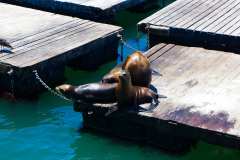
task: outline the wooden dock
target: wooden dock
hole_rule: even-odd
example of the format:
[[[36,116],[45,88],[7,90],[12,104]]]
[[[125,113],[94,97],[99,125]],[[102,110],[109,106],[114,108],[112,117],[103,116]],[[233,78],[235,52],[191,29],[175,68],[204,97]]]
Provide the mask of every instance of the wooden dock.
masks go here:
[[[240,111],[239,107],[240,103],[240,55],[229,52],[218,51],[195,47],[189,47],[178,45],[161,43],[152,48],[146,53],[153,65],[159,67],[163,76],[161,77],[154,77],[152,85],[157,89],[160,94],[167,96],[167,99],[162,99],[157,108],[152,113],[140,112],[135,109],[130,109],[126,111],[117,111],[106,117],[105,114],[114,105],[106,106],[92,106],[89,108],[85,108],[79,104],[75,104],[75,111],[83,111],[84,123],[84,127],[111,134],[129,139],[141,141],[159,146],[165,149],[175,151],[182,151],[199,140],[214,144],[240,149]]]
[[[12,53],[0,53],[0,71],[1,75],[0,80],[0,86],[1,90],[14,90],[15,94],[21,96],[31,95],[39,89],[42,89],[32,73],[32,70],[37,69],[40,75],[45,80],[50,84],[54,84],[58,81],[62,81],[63,77],[64,67],[67,65],[73,65],[81,69],[95,69],[100,65],[116,58],[119,38],[116,35],[122,31],[120,27],[98,23],[90,21],[50,13],[16,6],[3,3],[0,3],[0,23],[1,27],[0,34],[0,38],[6,39],[13,47]],[[10,77],[7,73],[12,69],[14,70],[14,75]]]
[[[150,40],[152,47],[161,40],[163,42],[197,46],[232,51],[236,52],[240,52],[240,46],[238,42],[240,39],[240,0],[178,0],[173,3],[138,23],[138,27],[140,31],[146,32],[150,32]]]
[[[117,12],[139,5],[147,1],[148,0],[1,0],[2,2],[18,4],[23,6],[32,7],[39,9],[48,11],[77,17],[96,21],[107,22],[111,21]]]

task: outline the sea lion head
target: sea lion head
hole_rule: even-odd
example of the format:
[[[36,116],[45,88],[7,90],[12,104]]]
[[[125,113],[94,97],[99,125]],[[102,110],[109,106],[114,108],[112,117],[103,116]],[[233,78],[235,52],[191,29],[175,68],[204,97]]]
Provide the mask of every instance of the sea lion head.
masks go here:
[[[122,84],[131,84],[131,77],[129,72],[125,70],[123,70],[120,72],[119,79]]]
[[[61,85],[55,88],[58,92],[62,94],[68,98],[72,98],[75,92],[75,87],[71,85],[67,84],[63,84],[65,85]]]
[[[115,68],[109,73],[102,78],[102,83],[118,83],[119,81],[119,75],[121,74],[122,68],[120,67],[116,67],[118,68]]]

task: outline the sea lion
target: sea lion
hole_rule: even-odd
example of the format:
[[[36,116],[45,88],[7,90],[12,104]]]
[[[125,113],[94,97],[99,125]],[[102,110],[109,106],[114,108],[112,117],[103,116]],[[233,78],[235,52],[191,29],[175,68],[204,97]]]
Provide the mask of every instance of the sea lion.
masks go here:
[[[125,70],[129,72],[131,76],[132,82],[133,85],[136,86],[149,87],[152,80],[152,74],[153,70],[147,57],[142,54],[141,52],[137,51],[127,57],[127,59],[121,64],[117,66],[113,69],[107,74],[102,78],[102,82],[105,83],[118,83],[119,81],[119,75],[121,74],[121,70]],[[155,73],[157,74],[156,70]]]
[[[56,87],[56,90],[62,94],[66,97],[73,100],[74,101],[78,101],[88,103],[98,103],[105,104],[112,103],[116,103],[116,89],[118,84],[114,83],[110,84],[96,83],[90,83],[92,84],[88,84],[77,86],[71,86],[73,85],[66,84]]]
[[[134,86],[132,84],[131,77],[129,72],[123,70],[120,75],[119,77],[119,81],[116,92],[117,101],[119,106],[121,107],[136,106],[147,103],[151,103],[150,108],[156,107],[159,102],[158,99],[161,98],[167,98],[164,96],[160,95],[156,93],[150,89],[146,87]]]

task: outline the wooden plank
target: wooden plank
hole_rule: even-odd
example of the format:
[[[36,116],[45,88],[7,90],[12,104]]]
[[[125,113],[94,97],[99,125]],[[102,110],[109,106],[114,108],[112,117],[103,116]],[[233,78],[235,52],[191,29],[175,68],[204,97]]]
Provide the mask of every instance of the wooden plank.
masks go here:
[[[199,14],[205,9],[209,7],[208,6],[209,1],[208,0],[206,1],[195,1],[198,2],[189,7],[184,10],[180,10],[181,12],[175,16],[176,17],[170,19],[170,21],[164,22],[157,22],[157,24],[161,24],[162,23],[167,26],[170,24],[175,25],[184,20],[190,21],[189,20],[196,11],[198,15]]]
[[[86,24],[77,26],[78,27],[72,29],[72,28],[69,28],[65,30],[61,30],[61,32],[52,34],[50,35],[44,35],[38,36],[40,35],[34,35],[30,37],[26,37],[31,39],[26,43],[25,39],[22,40],[25,42],[23,42],[24,44],[15,49],[12,51],[16,53],[12,55],[10,54],[3,54],[0,58],[2,60],[8,59],[25,53],[29,51],[31,51],[37,48],[39,48],[48,45],[53,42],[53,43],[58,40],[59,40],[59,37],[63,37],[62,38],[66,37],[70,37],[72,36],[76,33],[86,30],[97,25],[98,24],[93,23],[89,26],[87,22]],[[23,41],[19,41],[17,41],[20,43]],[[32,39],[33,41],[30,40]],[[35,40],[36,39],[38,40]]]
[[[1,29],[0,34],[2,39],[3,38],[10,42],[14,49],[12,54],[6,53],[0,53],[0,61],[7,64],[17,67],[22,68],[35,65],[49,60],[53,58],[69,52],[80,48],[93,43],[97,42],[101,45],[106,45],[103,44],[107,37],[114,35],[121,31],[121,28],[114,26],[105,24],[97,23],[86,20],[59,15],[31,9],[28,9],[8,4],[0,3],[0,21]],[[73,58],[88,52],[83,50],[82,52],[72,53],[66,55]]]
[[[163,76],[153,78],[152,86],[161,94],[168,97],[165,99],[161,99],[157,107],[151,112],[139,111],[137,107],[132,107],[114,112],[108,116],[104,115],[109,111],[112,106],[116,107],[117,104],[101,105],[102,104],[85,106],[82,104],[75,104],[75,110],[83,112],[84,118],[84,125],[88,130],[93,128],[97,131],[111,133],[118,136],[119,130],[123,138],[136,138],[141,140],[155,145],[160,143],[160,146],[169,150],[180,150],[184,146],[175,146],[176,142],[183,141],[179,144],[194,144],[199,140],[228,147],[240,149],[240,111],[239,107],[240,99],[240,55],[235,54],[230,52],[226,52],[206,49],[197,47],[190,47],[172,44],[160,43],[149,50],[146,53],[152,64],[160,70]],[[140,107],[146,107],[144,104]]]
[[[67,65],[74,68],[79,69],[95,70],[101,65],[116,58],[119,39],[118,34],[121,34],[122,28],[116,26],[94,22],[77,18],[66,16],[25,8],[4,3],[0,3],[0,23],[1,27],[0,34],[0,38],[6,39],[13,47],[12,54],[1,49],[0,58],[0,83],[1,93],[6,94],[10,94],[14,97],[19,98],[30,98],[34,97],[44,89],[40,82],[36,80],[36,76],[33,74],[33,70],[37,70],[39,74],[48,85],[52,87],[64,82],[64,70]],[[97,57],[97,59],[92,60]]]
[[[194,126],[196,122],[184,121],[172,117],[167,117],[163,116],[171,110],[181,110],[181,108],[194,107],[189,111],[202,112],[207,115],[215,113],[225,113],[229,115],[228,120],[233,121],[234,125],[230,128],[216,128],[212,129],[208,124],[198,124],[194,127],[199,127],[205,129],[212,130],[240,137],[239,127],[240,127],[239,117],[240,113],[237,108],[240,98],[238,95],[238,91],[239,79],[235,79],[235,75],[240,73],[235,69],[240,67],[240,56],[232,53],[228,53],[217,51],[213,51],[191,47],[179,57],[169,58],[174,61],[168,61],[169,65],[167,67],[164,61],[169,54],[178,54],[169,52],[159,57],[159,66],[164,76],[154,81],[153,85],[157,87],[164,95],[169,95],[169,99],[164,101],[159,107],[151,116],[155,116],[159,118],[165,117],[165,119],[172,120]],[[228,94],[227,98],[231,101],[225,102],[224,96]],[[168,103],[172,104],[170,109]],[[184,120],[184,115],[181,115]],[[225,125],[220,127],[226,127]]]
[[[153,22],[150,23],[153,24],[153,23],[158,25],[159,24],[166,25],[170,23],[175,21],[175,20],[188,13],[189,12],[190,12],[198,6],[204,3],[205,2],[201,0],[199,1],[193,0],[185,6],[183,7],[187,9],[186,10],[182,10],[182,8],[181,8],[178,10],[174,12],[171,12],[169,16],[163,17],[165,18],[159,21]]]
[[[35,49],[20,55],[6,59],[3,60],[7,63],[14,64],[15,66],[24,67],[33,65],[37,63],[39,63],[47,59],[50,59],[55,56],[60,55],[55,53],[63,52],[63,53],[67,52],[72,48],[76,48],[79,46],[83,46],[87,44],[97,40],[108,34],[110,29],[106,31],[106,26],[100,26],[96,27],[93,27],[83,32],[78,33],[74,33],[70,36],[72,37],[67,36],[62,39],[55,41],[51,43],[50,42],[46,43],[48,52],[44,52],[43,48],[39,48],[39,47]],[[66,40],[70,40],[67,43]],[[28,59],[25,58],[28,57]]]
[[[239,21],[240,17],[238,16],[240,11],[240,10],[237,10],[236,12],[229,17],[228,16],[228,20],[227,20],[222,23],[217,26],[219,27],[216,27],[212,30],[217,32],[220,33],[224,33],[222,34],[226,33],[224,31],[228,29],[229,25],[237,25],[237,23],[235,22]]]
[[[166,7],[163,11],[159,11],[153,15],[143,20],[138,23],[138,29],[146,33],[150,31],[149,36],[151,46],[160,42],[181,44],[191,46],[199,46],[206,47],[210,49],[215,49],[240,53],[240,45],[237,44],[240,38],[239,36],[240,32],[240,1],[232,0],[191,0],[187,2],[183,0],[178,0],[172,3],[171,7]],[[160,14],[165,13],[167,14]]]
[[[181,9],[181,7],[187,7],[191,5],[192,3],[196,3],[195,2],[191,0],[187,0],[183,2],[178,1],[164,8],[158,12],[157,12],[148,18],[147,18],[140,22],[142,23],[149,22],[151,22],[151,24],[154,24],[160,21],[161,20],[168,18],[174,13],[175,13]]]
[[[228,1],[223,5],[216,10],[212,12],[208,15],[204,17],[199,21],[195,23],[191,24],[190,21],[188,25],[190,25],[189,28],[189,29],[196,30],[201,30],[200,28],[198,29],[198,27],[204,27],[204,25],[207,26],[219,18],[223,16],[223,15],[231,10],[231,8],[238,4],[238,2],[234,0],[230,0]]]
[[[151,56],[149,56],[149,60],[151,61],[155,59],[165,53],[172,49],[175,45],[169,45],[162,47],[157,53],[159,54],[154,54]]]
[[[210,1],[211,5],[207,4],[205,4],[207,5],[202,7],[202,10],[199,9],[199,7],[195,10],[193,11],[195,12],[189,13],[192,15],[188,15],[192,18],[188,19],[187,17],[183,18],[185,17],[182,18],[186,20],[184,20],[180,23],[176,24],[176,27],[189,28],[189,23],[191,26],[195,23],[196,23],[204,18],[210,14],[214,13],[217,10],[221,11],[218,9],[221,8],[223,6],[225,7],[229,1],[228,0],[226,1],[223,0],[219,2],[218,1],[214,3]]]
[[[239,11],[239,6],[234,6],[236,7],[233,7],[230,11],[226,13],[221,17],[212,23],[208,27],[204,28],[203,27],[203,31],[205,31],[216,32],[219,25],[220,26],[222,25],[220,24],[225,24],[232,20],[231,17],[231,15],[236,13],[236,15]]]
[[[111,21],[114,15],[118,12],[125,9],[130,8],[143,3],[147,1],[145,0],[63,0],[14,0],[8,1],[10,0],[0,0],[3,2],[16,4],[21,5],[27,7],[35,7],[33,8],[49,11],[56,13],[61,13],[72,16],[76,16],[80,18],[88,19],[98,21]]]
[[[180,8],[186,5],[191,1],[187,0],[183,2],[177,1],[176,3],[172,3],[165,7],[161,10],[148,17],[145,19],[143,20],[147,22],[157,20],[155,21],[159,21],[160,16],[159,16],[160,14],[163,18],[164,17],[170,12],[174,12]]]

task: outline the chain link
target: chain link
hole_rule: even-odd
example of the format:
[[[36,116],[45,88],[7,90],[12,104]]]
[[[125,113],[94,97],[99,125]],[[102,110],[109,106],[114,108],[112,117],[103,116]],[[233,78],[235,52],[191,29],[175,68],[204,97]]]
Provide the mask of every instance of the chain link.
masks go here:
[[[149,50],[150,48],[150,24],[148,23],[146,27],[147,31],[147,46]]]
[[[120,37],[120,40],[122,44],[123,44],[128,48],[133,50],[134,51],[138,51],[140,50],[133,47],[130,45],[125,41],[124,40],[122,35],[118,34],[118,37]]]
[[[14,70],[11,68],[7,73],[10,77],[10,89],[13,96],[15,94],[14,87]]]
[[[61,93],[54,90],[50,87],[42,80],[37,71],[38,70],[33,70],[33,74],[34,73],[37,80],[41,83],[44,88],[45,88],[54,95],[59,97],[59,98],[63,99],[67,101],[71,101],[72,103],[72,100],[66,97],[62,94]]]

